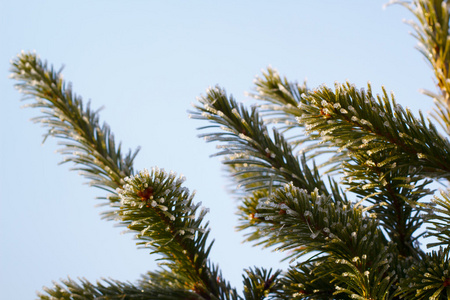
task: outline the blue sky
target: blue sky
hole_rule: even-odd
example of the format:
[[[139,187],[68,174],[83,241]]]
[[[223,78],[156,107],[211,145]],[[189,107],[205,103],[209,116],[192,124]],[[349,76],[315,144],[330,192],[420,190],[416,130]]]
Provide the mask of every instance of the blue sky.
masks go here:
[[[209,86],[219,84],[241,101],[248,101],[244,93],[252,90],[253,78],[269,65],[293,81],[302,81],[307,78],[309,87],[349,80],[362,88],[370,81],[375,91],[380,91],[381,84],[394,92],[399,103],[414,110],[431,111],[432,101],[417,92],[421,88],[434,89],[432,73],[421,56],[414,48],[416,42],[408,33],[411,29],[401,21],[413,17],[407,10],[399,6],[382,9],[386,1],[337,0],[223,1],[115,1],[64,1],[0,0],[0,100],[3,108],[0,123],[0,288],[5,299],[29,299],[35,297],[35,292],[61,278],[85,277],[93,281],[102,277],[133,281],[148,270],[156,269],[155,257],[149,255],[147,250],[137,250],[131,234],[121,234],[123,229],[114,227],[113,223],[100,220],[95,198],[103,195],[101,191],[88,187],[75,172],[69,172],[70,165],[57,166],[63,157],[56,153],[57,141],[50,139],[41,145],[44,130],[28,120],[40,114],[37,110],[21,109],[21,98],[8,78],[9,61],[22,50],[34,51],[57,68],[64,64],[64,78],[73,83],[74,90],[86,100],[92,99],[92,107],[105,107],[101,114],[125,148],[143,147],[134,164],[137,170],[156,166],[184,174],[188,188],[197,191],[196,199],[212,210],[209,216],[215,244],[211,259],[220,265],[225,277],[240,289],[242,269],[253,266],[286,267],[288,263],[279,263],[283,255],[242,243],[242,233],[235,232],[236,218],[234,214],[237,203],[227,192],[227,179],[217,158],[210,158],[216,147],[197,138],[196,128],[205,124],[188,118],[188,111],[196,98]]]

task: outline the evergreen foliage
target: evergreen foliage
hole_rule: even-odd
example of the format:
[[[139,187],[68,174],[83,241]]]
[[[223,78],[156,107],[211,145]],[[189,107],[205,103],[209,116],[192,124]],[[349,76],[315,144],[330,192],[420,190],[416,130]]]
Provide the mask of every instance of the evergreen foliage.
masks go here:
[[[450,195],[447,189],[436,196],[429,186],[434,180],[446,184],[450,178],[450,141],[450,69],[449,0],[415,0],[411,2],[393,1],[409,8],[418,20],[411,24],[420,43],[419,49],[430,63],[436,78],[438,92],[423,91],[436,102],[434,118],[443,128],[440,132],[430,120],[420,113],[418,117],[402,107],[384,89],[381,95],[373,94],[371,86],[361,90],[348,83],[335,85],[334,89],[324,86],[314,89],[289,81],[270,68],[257,81],[253,97],[259,103],[249,108],[239,103],[221,87],[209,88],[189,116],[207,123],[202,129],[201,136],[209,142],[216,142],[225,165],[238,188],[240,222],[239,229],[247,231],[247,241],[285,252],[292,265],[287,271],[256,268],[246,269],[243,276],[244,290],[241,295],[224,279],[218,266],[209,260],[209,254],[214,242],[209,240],[209,226],[203,220],[208,210],[194,201],[194,196],[183,184],[184,178],[157,168],[135,172],[132,164],[137,152],[124,153],[106,124],[100,125],[98,111],[92,111],[62,78],[61,71],[56,71],[33,53],[22,53],[12,63],[12,78],[18,81],[17,88],[33,101],[29,106],[42,108],[42,115],[35,119],[48,129],[47,135],[60,139],[65,162],[70,160],[94,186],[107,191],[103,198],[110,209],[103,212],[103,217],[112,220],[134,232],[138,244],[158,255],[162,263],[159,270],[147,273],[135,284],[110,280],[93,283],[83,279],[76,281],[69,278],[38,294],[40,299],[356,299],[450,299],[450,226]],[[428,253],[420,247],[417,239],[423,235],[435,237],[429,247],[440,247]],[[347,197],[348,192],[357,196]]]

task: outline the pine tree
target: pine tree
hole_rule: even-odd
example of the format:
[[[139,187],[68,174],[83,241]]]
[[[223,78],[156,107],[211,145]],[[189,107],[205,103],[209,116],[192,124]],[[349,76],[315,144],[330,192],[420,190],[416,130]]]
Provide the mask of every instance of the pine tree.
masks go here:
[[[33,53],[22,53],[12,63],[12,77],[18,81],[16,86],[27,98],[32,99],[31,107],[41,108],[42,114],[35,119],[48,129],[47,135],[60,139],[64,161],[72,162],[90,184],[103,190],[103,199],[110,209],[103,212],[103,217],[116,222],[135,234],[139,244],[152,250],[162,262],[160,269],[148,272],[135,284],[110,280],[93,283],[83,280],[64,280],[39,294],[40,299],[381,299],[450,299],[449,249],[450,237],[450,194],[447,189],[437,193],[428,186],[437,180],[445,185],[450,178],[450,141],[450,69],[449,0],[416,0],[410,2],[394,1],[410,9],[418,21],[411,23],[421,51],[432,67],[436,79],[437,93],[424,91],[436,104],[433,117],[442,128],[438,129],[431,120],[420,113],[417,118],[383,89],[381,95],[373,94],[371,86],[358,89],[350,83],[336,84],[334,89],[324,86],[313,89],[286,79],[270,68],[257,79],[253,96],[258,105],[245,107],[219,87],[209,88],[189,116],[209,124],[201,128],[203,137],[208,141],[217,143],[227,169],[238,188],[240,223],[238,228],[247,232],[247,241],[285,251],[292,263],[288,270],[268,270],[256,267],[246,269],[243,276],[244,290],[241,295],[224,279],[218,266],[209,259],[211,246],[208,223],[203,220],[208,211],[195,202],[193,193],[183,186],[184,178],[157,168],[135,172],[133,162],[137,152],[124,154],[107,124],[100,124],[98,111],[91,110],[54,69]],[[420,247],[418,240],[422,236],[434,237],[428,252]]]

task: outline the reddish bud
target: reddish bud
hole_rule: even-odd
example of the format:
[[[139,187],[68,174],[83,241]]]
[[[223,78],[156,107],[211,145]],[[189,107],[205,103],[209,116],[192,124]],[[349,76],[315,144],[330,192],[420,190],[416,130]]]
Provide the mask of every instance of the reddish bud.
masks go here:
[[[152,187],[149,187],[142,191],[138,191],[136,195],[140,197],[142,201],[147,201],[152,195],[153,197],[153,191],[154,191]]]

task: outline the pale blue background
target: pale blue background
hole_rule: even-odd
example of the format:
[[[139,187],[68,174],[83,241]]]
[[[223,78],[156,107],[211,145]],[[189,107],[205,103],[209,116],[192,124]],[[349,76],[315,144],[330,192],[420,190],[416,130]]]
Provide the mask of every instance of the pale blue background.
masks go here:
[[[189,188],[198,190],[196,200],[211,208],[210,218],[213,238],[217,239],[211,257],[221,266],[225,277],[241,290],[241,271],[248,266],[287,267],[287,263],[279,264],[282,255],[241,244],[243,233],[236,233],[235,200],[226,192],[227,182],[218,158],[209,158],[216,148],[197,138],[196,127],[206,124],[187,118],[190,105],[209,86],[219,84],[241,101],[245,101],[244,91],[251,91],[253,78],[270,64],[292,80],[303,81],[307,76],[310,87],[348,80],[362,87],[370,80],[377,92],[382,84],[395,92],[398,102],[417,110],[429,111],[433,103],[417,91],[421,88],[434,89],[432,73],[414,47],[416,41],[407,33],[411,29],[400,21],[413,18],[407,10],[399,6],[381,9],[386,0],[246,1],[239,0],[216,1],[68,1],[0,0],[0,100],[2,105],[0,123],[0,299],[34,299],[36,291],[60,278],[83,276],[93,281],[101,277],[135,281],[142,273],[155,268],[154,258],[145,250],[136,250],[131,234],[120,235],[122,228],[114,228],[113,223],[100,220],[95,198],[103,192],[82,184],[84,180],[74,172],[69,172],[69,165],[57,166],[63,157],[53,152],[58,148],[53,138],[41,146],[43,129],[28,121],[39,114],[37,110],[21,109],[20,96],[13,88],[13,81],[8,79],[9,60],[22,50],[34,50],[58,68],[65,63],[64,77],[74,83],[74,90],[86,100],[91,99],[93,107],[106,106],[102,114],[126,149],[143,146],[135,164],[137,170],[155,165],[184,174]]]

